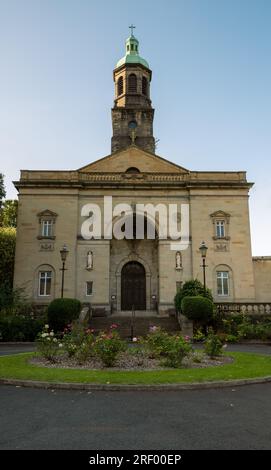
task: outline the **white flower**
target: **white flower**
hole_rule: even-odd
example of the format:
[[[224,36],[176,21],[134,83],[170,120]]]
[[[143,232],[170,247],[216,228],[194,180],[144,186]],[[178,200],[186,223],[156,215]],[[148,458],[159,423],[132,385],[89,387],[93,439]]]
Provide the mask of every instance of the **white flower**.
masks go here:
[[[59,348],[62,348],[63,346],[63,344],[61,342],[59,345]]]
[[[133,337],[132,341],[135,342],[137,342],[138,341],[137,337]]]
[[[54,336],[54,332],[52,330],[50,333],[50,336]]]
[[[48,333],[42,333],[41,336],[43,338],[47,337],[48,335]]]
[[[48,335],[47,340],[50,341],[50,337]]]
[[[45,329],[49,329],[49,325],[47,323],[44,327]]]
[[[53,338],[53,342],[57,342],[57,339],[55,338]]]

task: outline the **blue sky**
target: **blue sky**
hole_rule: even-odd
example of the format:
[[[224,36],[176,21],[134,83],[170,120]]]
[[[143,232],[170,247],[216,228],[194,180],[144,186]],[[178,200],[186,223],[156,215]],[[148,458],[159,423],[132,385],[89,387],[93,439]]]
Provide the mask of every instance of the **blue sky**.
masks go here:
[[[192,170],[247,170],[249,180],[255,182],[250,199],[253,255],[271,255],[270,237],[271,227],[271,84],[271,2],[266,0],[139,0],[132,2],[120,0],[0,0],[0,171],[4,173],[9,198],[17,197],[11,181],[19,178],[19,169],[75,169],[110,153],[111,123],[110,111],[113,101],[112,71],[118,59],[124,55],[125,40],[129,33],[128,26],[133,22],[136,26],[135,34],[140,42],[140,54],[148,60],[153,73],[151,93],[155,114],[154,132],[159,141],[157,153],[164,157]]]

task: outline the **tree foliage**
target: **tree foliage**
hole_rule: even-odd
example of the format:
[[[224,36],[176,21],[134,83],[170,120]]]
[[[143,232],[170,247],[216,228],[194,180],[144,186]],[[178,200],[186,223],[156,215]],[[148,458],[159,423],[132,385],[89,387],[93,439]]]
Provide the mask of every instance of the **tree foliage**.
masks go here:
[[[12,286],[13,282],[14,261],[15,257],[16,233],[16,228],[0,228],[0,286],[5,285]]]
[[[16,227],[17,225],[17,219],[18,201],[16,200],[6,200],[2,203],[1,214],[1,223],[2,227]]]
[[[1,172],[0,174],[0,209],[1,211],[2,203],[2,202],[6,195],[6,193],[4,185],[4,176]]]

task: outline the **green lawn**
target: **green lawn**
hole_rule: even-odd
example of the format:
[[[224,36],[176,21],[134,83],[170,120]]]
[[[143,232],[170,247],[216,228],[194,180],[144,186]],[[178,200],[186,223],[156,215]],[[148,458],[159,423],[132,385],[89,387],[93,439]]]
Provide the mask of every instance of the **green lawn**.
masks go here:
[[[113,371],[103,370],[95,371],[72,369],[51,369],[31,364],[27,361],[36,353],[27,353],[10,356],[4,356],[0,358],[0,378],[34,380],[52,382],[74,382],[104,384],[108,383],[113,384],[156,384],[185,383],[253,378],[271,376],[271,356],[247,353],[236,353],[227,353],[234,358],[234,362],[220,366],[201,369],[179,369],[159,371]]]

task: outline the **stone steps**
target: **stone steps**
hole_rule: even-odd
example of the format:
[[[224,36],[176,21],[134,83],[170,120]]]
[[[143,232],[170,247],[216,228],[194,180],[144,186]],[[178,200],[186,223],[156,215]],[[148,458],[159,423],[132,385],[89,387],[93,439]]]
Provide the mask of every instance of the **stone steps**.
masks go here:
[[[150,326],[155,326],[160,327],[164,330],[170,333],[180,333],[180,328],[179,323],[175,317],[164,317],[160,318],[158,316],[154,317],[135,317],[133,327],[133,337],[146,336],[149,332]],[[97,334],[101,331],[108,331],[112,324],[117,324],[119,333],[122,338],[131,338],[131,317],[127,317],[114,315],[107,317],[95,317],[91,318],[90,323],[90,327],[94,329]]]

